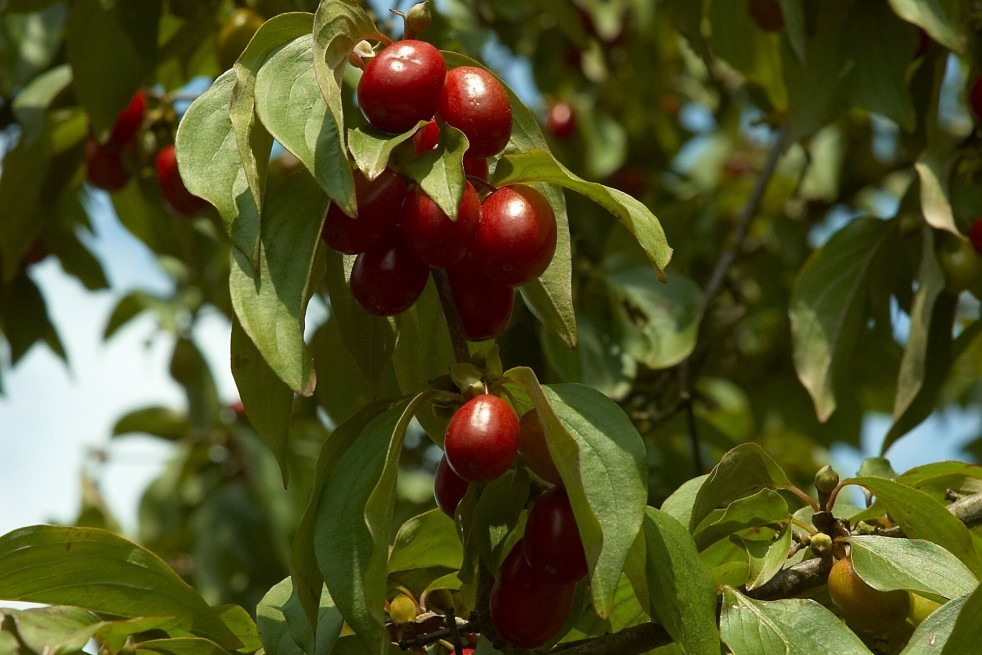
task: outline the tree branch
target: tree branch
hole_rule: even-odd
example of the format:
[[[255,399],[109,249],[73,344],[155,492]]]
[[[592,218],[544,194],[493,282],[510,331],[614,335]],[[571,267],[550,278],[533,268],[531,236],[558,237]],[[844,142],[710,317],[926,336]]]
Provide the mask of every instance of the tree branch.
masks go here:
[[[447,274],[444,269],[433,269],[432,274],[437,290],[443,314],[449,331],[455,358],[460,363],[470,361],[470,352],[461,319],[455,303]]]
[[[967,527],[971,528],[982,525],[982,493],[965,497],[947,506],[948,511],[962,521]]]
[[[805,590],[825,584],[832,567],[833,561],[831,557],[809,559],[781,571],[763,585],[753,590],[744,591],[745,595],[756,600],[774,600],[798,596]]]
[[[653,649],[671,643],[672,639],[661,625],[654,623],[646,623],[630,627],[618,632],[594,638],[560,644],[548,653],[560,653],[564,655],[639,655]]]

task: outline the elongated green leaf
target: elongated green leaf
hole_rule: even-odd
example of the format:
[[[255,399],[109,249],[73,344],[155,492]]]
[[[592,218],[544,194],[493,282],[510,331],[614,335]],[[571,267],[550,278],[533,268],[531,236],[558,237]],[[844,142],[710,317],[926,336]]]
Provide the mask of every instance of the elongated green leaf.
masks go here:
[[[955,621],[949,638],[943,651],[945,655],[969,655],[978,649],[977,636],[982,633],[982,587],[975,590],[965,601]]]
[[[170,616],[177,624],[229,647],[239,647],[238,640],[199,595],[154,554],[110,532],[98,529],[49,526],[32,526],[18,529],[0,537],[0,598],[43,603],[70,605],[94,611],[127,617],[148,616]]]
[[[190,430],[190,425],[185,414],[166,407],[152,406],[129,412],[117,420],[112,430],[113,436],[137,432],[149,434],[170,440],[177,440]]]
[[[158,639],[140,642],[135,649],[136,655],[227,655],[228,651],[217,644],[207,639],[179,637],[180,638]]]
[[[469,145],[466,137],[460,130],[445,124],[441,126],[440,138],[437,147],[429,151],[422,153],[398,166],[397,170],[417,182],[426,193],[451,220],[456,220],[459,206],[465,187],[465,177],[463,167],[463,156]]]
[[[847,482],[860,485],[870,490],[876,498],[876,506],[888,513],[909,539],[923,539],[936,544],[953,554],[977,576],[982,574],[982,560],[975,548],[971,534],[966,526],[949,512],[941,502],[921,491],[888,479],[871,477],[850,478]]]
[[[315,516],[314,543],[318,566],[331,594],[346,620],[371,653],[386,653],[389,638],[384,626],[385,614],[386,574],[398,459],[405,431],[418,404],[426,396],[422,394],[413,399],[401,401],[374,419],[327,464]]]
[[[661,276],[670,259],[672,252],[659,222],[647,207],[624,192],[581,179],[564,167],[546,150],[536,148],[520,154],[506,154],[497,164],[492,181],[496,186],[538,182],[552,184],[580,193],[609,211],[633,234]]]
[[[294,394],[293,390],[271,368],[253,342],[244,331],[237,317],[233,317],[230,344],[231,371],[248,419],[258,435],[274,454],[279,465],[285,487],[288,482],[289,430]]]
[[[256,33],[233,67],[236,79],[229,106],[229,111],[242,170],[253,199],[241,199],[243,208],[232,227],[233,242],[246,255],[254,268],[259,268],[260,215],[263,207],[268,162],[273,139],[256,115],[256,78],[258,72],[268,58],[286,44],[312,31],[313,15],[300,13],[288,13],[276,16],[264,23]],[[251,207],[258,208],[255,216],[247,209]]]
[[[756,601],[746,597],[731,587],[724,586],[720,630],[722,639],[734,655],[855,655],[869,655],[869,651],[862,642],[841,620],[820,604],[810,599],[793,599],[774,601]]]
[[[771,541],[740,539],[747,551],[748,559],[748,575],[745,587],[749,590],[757,589],[776,575],[787,561],[792,542],[792,531],[788,522],[775,539]]]
[[[416,392],[427,387],[428,381],[446,374],[450,366],[455,363],[448,327],[442,312],[436,287],[431,276],[421,296],[410,309],[398,315],[395,320],[398,327],[398,334],[392,354],[392,361],[400,389],[407,394]]]
[[[963,649],[962,645],[951,640],[950,636],[966,603],[971,596],[967,595],[944,604],[929,615],[917,628],[909,640],[901,655],[934,655],[938,653],[958,653],[958,655],[968,655],[969,651]],[[966,617],[965,622],[972,621]]]
[[[83,649],[95,633],[106,624],[91,612],[76,607],[55,606],[29,609],[22,611],[0,608],[0,635],[13,633],[24,649],[47,655],[74,655]],[[11,650],[3,650],[2,652],[18,653],[23,652],[19,646]],[[0,641],[0,651],[4,648]]]
[[[882,590],[904,589],[931,594],[951,599],[970,593],[978,586],[978,579],[958,558],[940,546],[921,539],[899,539],[872,535],[850,537],[851,555],[855,569],[861,578],[874,588]]]
[[[898,16],[921,27],[930,35],[932,39],[952,50],[960,53],[965,51],[967,39],[963,29],[965,24],[961,19],[960,3],[955,0],[889,0],[889,3]]]
[[[232,304],[243,328],[277,376],[297,393],[308,395],[312,393],[315,381],[312,358],[303,340],[305,310],[309,297],[314,258],[328,201],[307,172],[302,169],[289,176],[270,194],[263,216],[260,270],[254,270],[247,256],[234,250],[230,279]]]
[[[950,174],[948,166],[953,154],[951,145],[939,137],[931,141],[914,166],[920,181],[920,190],[921,210],[927,223],[933,227],[960,236],[949,197],[948,181]]]
[[[594,389],[580,385],[566,384],[541,387],[529,368],[514,368],[504,375],[518,384],[538,411],[544,425],[547,445],[567,490],[584,546],[591,573],[590,580],[594,606],[599,616],[606,618],[609,614],[614,593],[628,553],[640,529],[647,496],[647,466],[643,441],[630,420],[614,402]]]
[[[711,472],[696,494],[689,521],[689,529],[694,531],[706,516],[724,502],[732,500],[747,493],[764,488],[787,488],[790,483],[785,473],[775,461],[757,444],[747,443],[736,447],[725,454]]]
[[[370,126],[364,126],[348,130],[348,146],[357,167],[369,180],[374,180],[389,164],[389,160],[395,148],[412,139],[419,128],[427,123],[421,122],[403,134],[395,135],[386,134]]]
[[[463,560],[471,562],[471,553],[476,552],[488,570],[494,571],[498,569],[506,554],[514,543],[514,531],[518,524],[520,514],[528,502],[530,488],[528,475],[523,468],[508,472],[483,486],[479,497],[473,505],[457,510],[461,517],[461,531],[463,539],[469,548]]]
[[[459,569],[462,561],[462,547],[454,521],[438,509],[433,509],[408,520],[400,527],[388,558],[388,572],[393,572],[438,567],[453,569]]]
[[[313,630],[301,608],[290,578],[286,578],[270,589],[257,606],[257,620],[266,655],[329,655],[340,635],[343,619],[326,590],[321,595],[319,608],[315,644]]]
[[[835,411],[839,377],[852,367],[851,357],[860,332],[866,326],[870,271],[890,226],[887,222],[872,218],[858,218],[840,230],[818,251],[810,258],[796,280],[790,303],[794,363],[799,378],[811,395],[819,420],[824,421]]]
[[[638,598],[646,601],[648,614],[658,618],[675,641],[690,655],[719,653],[719,637],[716,625],[717,594],[714,581],[702,564],[694,543],[683,525],[663,511],[648,506],[637,544],[631,554],[626,571],[634,588],[646,590]]]
[[[11,281],[0,285],[0,327],[9,344],[11,365],[16,364],[36,342],[42,341],[46,343],[54,354],[67,362],[67,356],[57,331],[48,314],[46,302],[40,290],[31,278],[24,271]]]
[[[776,492],[769,489],[762,489],[753,495],[735,500],[728,505],[724,511],[711,513],[693,532],[697,546],[701,549],[716,541],[742,529],[788,520],[790,516],[790,511],[784,498]]]
[[[685,526],[689,526],[692,512],[699,490],[704,482],[710,477],[706,474],[689,480],[684,483],[662,503],[661,510],[674,518]]]

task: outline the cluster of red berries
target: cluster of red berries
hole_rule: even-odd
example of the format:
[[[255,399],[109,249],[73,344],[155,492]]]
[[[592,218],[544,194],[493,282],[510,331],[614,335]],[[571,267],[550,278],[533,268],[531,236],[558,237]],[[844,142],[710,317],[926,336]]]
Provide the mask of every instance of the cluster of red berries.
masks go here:
[[[119,191],[128,184],[131,174],[128,161],[138,159],[138,147],[136,142],[146,115],[147,99],[143,91],[138,89],[129,104],[119,115],[108,140],[103,144],[92,138],[88,140],[86,153],[87,181],[94,187],[109,191]],[[158,150],[155,156],[155,174],[161,194],[166,206],[174,213],[182,215],[192,215],[202,211],[207,204],[205,200],[190,193],[182,180],[178,169],[174,144],[168,144]]]
[[[515,646],[534,648],[545,644],[564,624],[571,608],[576,582],[587,574],[588,567],[581,539],[569,499],[545,445],[543,428],[537,412],[532,409],[519,420],[507,402],[491,394],[482,394],[470,400],[456,411],[448,425],[445,437],[445,455],[438,466],[434,483],[434,495],[441,510],[453,517],[470,483],[493,480],[509,469],[520,451],[536,474],[558,486],[537,498],[529,512],[524,534],[505,558],[491,592],[490,609],[492,622],[498,635]]]
[[[494,338],[506,327],[513,305],[513,288],[531,282],[546,270],[556,249],[556,219],[548,202],[535,189],[520,185],[495,189],[482,200],[472,182],[466,182],[456,221],[451,220],[419,185],[411,188],[401,176],[389,168],[370,181],[360,170],[355,172],[356,217],[350,217],[334,204],[327,211],[322,235],[327,245],[345,254],[357,254],[349,282],[353,296],[369,313],[390,317],[411,307],[424,289],[431,268],[445,269],[467,338],[471,340]],[[439,50],[425,42],[410,39],[394,43],[381,50],[366,66],[357,90],[359,105],[372,126],[387,133],[403,133],[426,121],[412,138],[417,155],[432,149],[439,144],[441,123],[455,127],[466,135],[469,146],[464,158],[465,173],[480,181],[487,180],[488,158],[499,153],[509,141],[513,117],[506,90],[488,71],[474,67],[459,67],[449,71]]]

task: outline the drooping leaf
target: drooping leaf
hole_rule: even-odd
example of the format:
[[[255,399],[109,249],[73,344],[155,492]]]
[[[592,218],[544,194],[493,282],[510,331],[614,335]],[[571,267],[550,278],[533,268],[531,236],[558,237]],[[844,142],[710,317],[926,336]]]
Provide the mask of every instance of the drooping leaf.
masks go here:
[[[11,364],[16,364],[36,342],[42,341],[46,343],[54,354],[67,361],[66,352],[55,327],[48,314],[46,302],[38,287],[26,273],[22,272],[11,281],[0,285],[0,327],[9,344]]]
[[[770,489],[762,489],[756,493],[746,497],[737,499],[728,504],[725,510],[712,513],[693,532],[696,543],[701,549],[718,540],[745,528],[760,526],[782,521],[787,521],[791,515],[786,500],[778,493]]]
[[[370,126],[363,126],[348,130],[348,146],[357,167],[369,180],[374,180],[388,166],[390,157],[395,149],[400,145],[412,139],[419,128],[424,122],[418,124],[403,134],[391,135],[382,132]]]
[[[21,648],[35,652],[53,655],[74,655],[83,649],[88,642],[105,623],[91,612],[77,607],[54,606],[22,610],[0,609],[0,634],[12,634],[19,643],[18,647],[5,652],[21,652]],[[3,648],[1,636],[0,648]]]
[[[921,210],[927,223],[933,227],[960,236],[949,197],[948,181],[950,174],[948,166],[952,156],[952,145],[937,136],[929,142],[928,147],[914,164],[920,183]]]
[[[269,655],[329,655],[340,635],[343,622],[343,618],[325,589],[321,594],[316,631],[316,643],[314,639],[314,633],[303,612],[293,588],[292,580],[287,578],[270,589],[260,602],[256,610],[258,624],[265,652]]]
[[[972,592],[978,585],[978,579],[959,559],[937,544],[921,539],[901,539],[872,535],[850,537],[851,556],[857,574],[869,585],[879,590],[905,589],[953,599]]]
[[[689,480],[684,483],[663,502],[660,509],[674,518],[685,526],[689,526],[692,512],[699,490],[704,482],[708,479],[710,475],[706,474]]]
[[[963,29],[965,24],[961,19],[960,4],[955,0],[888,0],[891,6],[898,16],[924,29],[933,40],[956,52],[964,52],[966,47],[966,36]]]
[[[951,639],[952,632],[961,615],[966,603],[973,595],[967,595],[960,598],[949,601],[930,614],[917,628],[911,636],[901,655],[932,655],[940,652],[967,655],[971,651],[965,650],[966,646],[975,647],[967,642],[957,642]],[[965,624],[971,623],[972,619],[967,617],[961,621]]]
[[[748,591],[758,588],[767,582],[777,574],[787,562],[792,542],[792,531],[788,522],[775,539],[767,541],[739,538],[747,551],[748,559],[748,575],[745,585]]]
[[[400,527],[389,555],[388,564],[388,572],[407,571],[437,567],[452,569],[459,569],[462,561],[462,546],[453,520],[437,508],[423,513],[407,521]]]
[[[129,412],[117,420],[112,429],[112,435],[116,436],[131,433],[144,433],[170,440],[175,440],[180,438],[188,432],[190,425],[185,414],[166,407],[156,406],[151,406]]]
[[[465,177],[463,167],[463,158],[468,146],[467,138],[460,130],[448,125],[443,125],[437,147],[400,164],[397,168],[399,172],[417,182],[425,192],[452,221],[457,219],[458,209],[465,187]]]

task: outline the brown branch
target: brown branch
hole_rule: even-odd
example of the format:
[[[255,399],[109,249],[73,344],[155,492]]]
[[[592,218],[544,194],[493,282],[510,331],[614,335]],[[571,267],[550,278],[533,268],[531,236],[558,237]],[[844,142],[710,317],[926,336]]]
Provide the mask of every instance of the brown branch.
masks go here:
[[[447,274],[444,269],[433,269],[432,273],[440,301],[441,306],[448,328],[456,361],[460,363],[470,362],[470,352],[461,319],[455,303]]]
[[[654,623],[646,623],[630,627],[618,632],[602,636],[558,645],[548,653],[560,653],[564,655],[639,655],[653,649],[671,643],[672,639],[661,625]]]
[[[965,497],[952,503],[947,506],[948,511],[962,521],[967,527],[971,528],[982,525],[982,493]]]
[[[766,583],[758,588],[744,592],[746,596],[759,600],[773,600],[798,596],[806,590],[826,583],[832,567],[833,561],[831,557],[809,559],[782,570]]]

